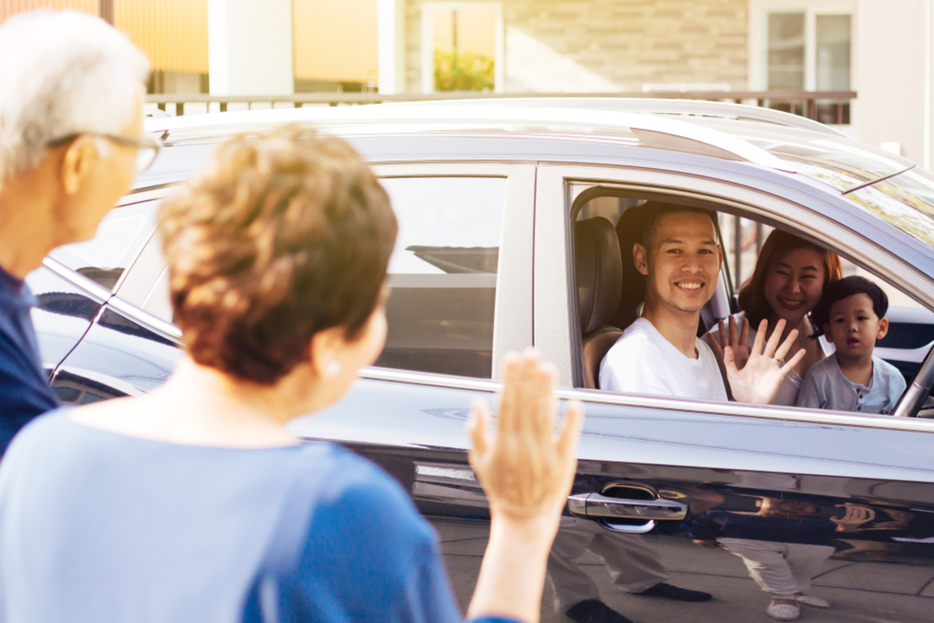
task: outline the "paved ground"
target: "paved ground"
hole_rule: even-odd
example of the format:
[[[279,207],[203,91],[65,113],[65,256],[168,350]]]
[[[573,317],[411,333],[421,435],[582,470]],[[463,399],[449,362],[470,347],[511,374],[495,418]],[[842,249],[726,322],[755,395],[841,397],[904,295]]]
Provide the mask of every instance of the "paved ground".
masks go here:
[[[688,588],[710,592],[715,598],[709,602],[692,604],[626,594],[613,588],[601,560],[588,552],[579,562],[593,573],[605,602],[637,623],[684,622],[688,623],[737,622],[772,622],[764,611],[770,600],[749,577],[741,560],[723,550],[709,552],[686,540],[655,543],[665,564],[672,574],[670,583]],[[917,623],[934,621],[934,566],[914,566],[881,562],[856,562],[831,559],[825,562],[821,574],[813,580],[810,593],[828,600],[834,606],[828,610],[803,607],[799,621],[827,623]],[[486,526],[481,521],[471,527],[434,522],[440,534],[452,582],[464,609],[472,593],[487,535]],[[543,600],[542,623],[566,623],[570,620],[553,612],[551,588],[547,586]]]

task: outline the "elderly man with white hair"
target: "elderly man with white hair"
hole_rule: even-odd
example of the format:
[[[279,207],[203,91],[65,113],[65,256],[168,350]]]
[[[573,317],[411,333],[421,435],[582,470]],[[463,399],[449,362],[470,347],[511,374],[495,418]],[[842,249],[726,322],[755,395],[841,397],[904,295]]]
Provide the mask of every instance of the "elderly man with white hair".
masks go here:
[[[0,167],[0,452],[4,451],[13,435],[32,418],[56,406],[55,398],[41,367],[29,312],[34,300],[23,280],[54,247],[92,238],[104,215],[129,188],[138,170],[150,164],[158,152],[158,142],[144,135],[142,123],[143,83],[148,75],[149,61],[126,37],[100,19],[72,11],[39,11],[14,15],[0,26]]]

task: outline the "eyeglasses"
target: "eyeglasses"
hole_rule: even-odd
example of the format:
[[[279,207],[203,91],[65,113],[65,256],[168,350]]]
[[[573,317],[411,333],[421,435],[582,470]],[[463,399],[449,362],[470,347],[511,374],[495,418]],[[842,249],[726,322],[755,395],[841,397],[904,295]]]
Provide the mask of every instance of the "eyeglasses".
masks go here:
[[[53,148],[64,146],[85,135],[104,138],[119,144],[137,149],[136,168],[137,173],[141,173],[150,167],[156,158],[163,145],[161,140],[153,136],[145,135],[138,137],[132,137],[115,134],[90,132],[83,132],[70,134],[47,141],[45,146]]]

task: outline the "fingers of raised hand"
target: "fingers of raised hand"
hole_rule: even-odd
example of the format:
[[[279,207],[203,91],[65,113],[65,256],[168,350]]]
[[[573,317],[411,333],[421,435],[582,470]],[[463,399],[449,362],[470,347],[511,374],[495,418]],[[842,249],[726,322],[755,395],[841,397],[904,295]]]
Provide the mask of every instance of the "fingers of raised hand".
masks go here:
[[[765,337],[768,327],[768,321],[764,319],[760,322],[750,355],[757,355],[762,353],[765,342]]]
[[[498,426],[500,430],[508,429],[513,423],[513,415],[517,405],[521,405],[521,381],[523,373],[523,363],[517,353],[511,352],[505,355],[503,359],[503,388],[500,394],[499,407],[500,417],[498,421]],[[503,412],[508,414],[505,422],[502,416]]]
[[[718,360],[722,360],[723,356],[723,348],[721,348],[721,340],[725,334],[722,319],[719,323],[719,333],[720,339],[712,333],[709,333],[710,338],[709,345],[715,356]],[[726,345],[725,341],[722,345]]]
[[[727,337],[726,329],[723,319],[717,320],[718,326],[718,330],[716,336],[711,332],[710,337],[711,347],[715,344],[718,346],[729,344]]]
[[[792,357],[785,362],[784,370],[785,368],[789,371],[795,367],[804,357],[807,351],[803,348],[798,350]]]
[[[557,383],[558,369],[549,362],[544,362],[539,365],[535,375],[535,392],[532,398],[534,402],[530,406],[534,407],[534,411],[530,416],[532,429],[541,443],[546,443],[551,441],[553,437],[556,415],[554,392]]]
[[[576,449],[582,425],[583,411],[579,404],[571,404],[567,410],[567,420],[560,434],[554,434],[556,411],[554,392],[557,381],[557,372],[553,365],[541,362],[537,352],[527,351],[520,356],[510,356],[504,363],[504,384],[498,417],[498,428],[494,441],[487,436],[488,412],[483,401],[475,402],[468,430],[474,447],[470,455],[470,463],[487,493],[491,506],[513,515],[527,517],[553,511],[564,502],[574,476],[576,464]]]
[[[793,329],[784,341],[779,345],[774,354],[774,359],[784,360],[794,343],[794,342],[798,335],[798,330]]]
[[[737,345],[737,333],[736,322],[734,316],[730,315],[729,318],[729,343],[734,346]]]
[[[580,436],[582,431],[584,418],[584,409],[582,404],[576,401],[572,401],[567,403],[564,426],[558,438],[557,446],[560,454],[566,459],[572,459],[576,454]]]
[[[742,321],[742,325],[739,344],[747,348],[748,352],[748,341],[749,323],[748,319],[744,317]]]
[[[778,349],[785,323],[784,319],[780,319],[777,323],[765,346],[764,355],[770,358],[775,357],[776,350]],[[767,330],[767,321],[763,320],[766,325],[765,330],[760,330],[760,334],[764,334]]]
[[[732,347],[728,346],[723,350],[723,357],[724,365],[729,375],[730,374],[734,374],[738,372],[737,368],[735,364],[735,357],[734,352]]]
[[[467,422],[466,427],[472,446],[471,455],[485,455],[489,448],[488,436],[489,418],[490,420],[488,402],[480,398],[474,398],[471,403],[471,409],[470,416]]]

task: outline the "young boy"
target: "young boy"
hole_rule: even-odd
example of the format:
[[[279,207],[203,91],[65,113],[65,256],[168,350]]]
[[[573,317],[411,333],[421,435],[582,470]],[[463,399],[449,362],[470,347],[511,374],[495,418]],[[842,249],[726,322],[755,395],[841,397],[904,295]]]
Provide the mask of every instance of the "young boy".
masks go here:
[[[820,302],[812,313],[818,333],[826,333],[836,350],[834,354],[813,365],[805,377],[795,405],[803,407],[857,412],[861,414],[889,414],[906,388],[905,379],[895,367],[879,358],[873,356],[874,343],[886,335],[889,324],[885,316],[888,305],[887,296],[876,284],[862,277],[852,276],[840,280],[828,286]]]

